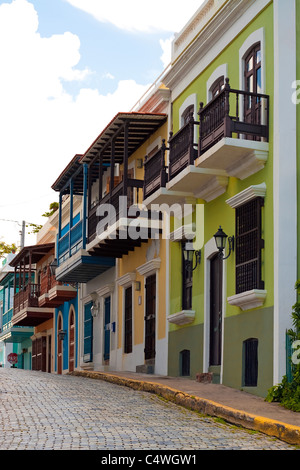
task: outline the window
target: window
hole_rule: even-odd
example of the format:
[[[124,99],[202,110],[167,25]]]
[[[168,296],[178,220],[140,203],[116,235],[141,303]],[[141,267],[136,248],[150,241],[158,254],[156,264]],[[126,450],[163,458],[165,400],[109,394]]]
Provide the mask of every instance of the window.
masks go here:
[[[245,386],[257,386],[258,368],[258,340],[255,338],[249,338],[243,342],[243,367],[244,371],[243,384]]]
[[[223,89],[225,85],[224,82],[224,76],[221,76],[213,83],[210,89],[211,93],[211,97],[212,99],[219,95],[220,93]]]
[[[190,350],[182,350],[180,353],[180,375],[183,376],[190,376]]]
[[[261,50],[260,43],[258,43],[250,50],[245,58],[245,91],[256,93],[261,93],[262,88],[261,75]]]
[[[189,122],[191,114],[193,115],[194,111],[194,105],[191,105],[187,107],[182,114],[182,119],[183,125],[187,124]]]
[[[182,248],[182,309],[185,310],[190,310],[192,307],[192,292],[193,274],[192,263],[188,261],[185,260],[184,253],[185,243],[182,243],[181,250]]]
[[[245,58],[245,73],[244,71],[245,79],[244,88],[246,92],[257,93],[262,93],[261,54],[261,47],[259,42],[248,52]],[[244,116],[245,122],[250,122],[256,124],[261,124],[261,99],[257,97],[246,96],[244,103]]]
[[[124,343],[124,353],[131,353],[132,351],[132,288],[131,286],[127,288],[126,288],[124,293],[125,297],[125,323],[124,328],[125,332]]]
[[[264,198],[258,197],[236,208],[236,294],[255,289],[264,289],[264,282],[262,281],[261,264],[261,251],[264,246],[264,242],[261,237],[262,228],[261,227],[261,214],[264,203]]]

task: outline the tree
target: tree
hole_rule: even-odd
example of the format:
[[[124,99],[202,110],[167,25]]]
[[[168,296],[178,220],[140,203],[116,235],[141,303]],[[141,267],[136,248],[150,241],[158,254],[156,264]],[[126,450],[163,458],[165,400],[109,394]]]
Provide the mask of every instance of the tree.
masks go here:
[[[4,242],[1,242],[0,240],[0,258],[4,257],[5,254],[14,253],[17,249],[16,245],[14,243],[10,245]]]

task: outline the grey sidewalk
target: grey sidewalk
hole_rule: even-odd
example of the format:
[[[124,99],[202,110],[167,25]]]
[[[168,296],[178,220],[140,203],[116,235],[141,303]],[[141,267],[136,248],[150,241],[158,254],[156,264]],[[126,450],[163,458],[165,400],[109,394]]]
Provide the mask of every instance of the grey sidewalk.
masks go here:
[[[300,444],[300,414],[286,409],[276,403],[268,403],[264,399],[245,392],[221,385],[214,384],[200,383],[194,380],[178,377],[178,378],[127,372],[76,371],[71,374],[104,380],[120,385],[157,394],[175,403],[210,416],[220,417],[229,422],[250,429],[259,431],[291,444]]]

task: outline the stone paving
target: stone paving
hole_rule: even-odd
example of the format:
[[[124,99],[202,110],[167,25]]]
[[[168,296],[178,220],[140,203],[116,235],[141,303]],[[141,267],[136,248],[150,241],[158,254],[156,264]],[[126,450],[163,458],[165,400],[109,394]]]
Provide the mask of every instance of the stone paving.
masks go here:
[[[137,391],[102,381],[79,377],[61,376],[39,372],[0,368],[0,450],[157,450],[164,451],[181,450],[189,451],[204,450],[294,450],[295,447],[262,434],[247,431],[198,414],[160,399],[155,395]]]

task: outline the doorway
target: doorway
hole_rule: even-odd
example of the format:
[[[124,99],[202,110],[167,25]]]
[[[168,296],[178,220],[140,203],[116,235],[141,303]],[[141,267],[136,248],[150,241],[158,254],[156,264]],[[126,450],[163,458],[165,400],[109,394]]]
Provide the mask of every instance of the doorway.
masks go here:
[[[145,361],[153,360],[155,357],[156,318],[156,274],[146,277],[146,282],[145,287],[146,287],[145,320]]]
[[[110,354],[110,333],[111,311],[111,297],[109,296],[104,299],[104,360],[105,364],[109,364]]]
[[[58,374],[62,374],[62,341],[59,337],[58,331],[62,330],[62,318],[60,314],[58,318],[57,333],[57,372]]]
[[[221,366],[222,335],[222,282],[223,278],[222,273],[222,260],[217,253],[210,259],[210,337],[209,360],[209,366]]]

